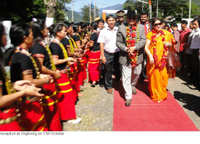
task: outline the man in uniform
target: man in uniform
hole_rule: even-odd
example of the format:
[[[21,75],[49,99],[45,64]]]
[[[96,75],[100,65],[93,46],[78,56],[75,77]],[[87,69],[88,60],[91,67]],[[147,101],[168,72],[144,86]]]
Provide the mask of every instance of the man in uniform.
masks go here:
[[[124,18],[125,12],[122,10],[118,10],[120,11],[117,11],[116,15],[117,13],[117,20],[118,20],[115,24],[116,27],[118,27],[122,24],[124,23]]]

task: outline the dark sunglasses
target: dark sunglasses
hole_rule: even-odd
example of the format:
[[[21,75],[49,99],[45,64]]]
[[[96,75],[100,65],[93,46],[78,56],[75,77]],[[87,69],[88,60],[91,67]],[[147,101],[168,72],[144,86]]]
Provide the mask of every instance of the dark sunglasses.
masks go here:
[[[131,19],[136,20],[136,17],[128,17],[129,21]]]
[[[154,26],[162,25],[162,23],[156,23],[158,24],[154,24]]]

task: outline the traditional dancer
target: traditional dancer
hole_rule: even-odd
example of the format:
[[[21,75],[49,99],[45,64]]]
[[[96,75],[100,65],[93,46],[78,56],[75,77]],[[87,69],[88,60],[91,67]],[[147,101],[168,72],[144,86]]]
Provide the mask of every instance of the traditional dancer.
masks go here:
[[[33,32],[34,40],[34,46],[29,49],[29,50],[36,62],[41,73],[44,74],[48,74],[52,76],[54,80],[55,80],[61,77],[60,73],[59,72],[58,73],[55,65],[53,62],[52,55],[50,50],[44,40],[48,35],[49,30],[47,28],[44,21],[37,19],[37,21],[33,22],[31,27]],[[62,129],[60,117],[60,112],[58,106],[58,98],[55,85],[54,83],[49,83],[51,84],[44,84],[43,87],[45,95],[42,105],[43,106],[48,127],[50,131],[62,131]]]
[[[76,53],[80,51],[75,51],[73,44],[70,38],[70,34],[73,33],[73,29],[70,23],[66,22],[63,23],[66,25],[66,29],[67,33],[66,37],[61,40],[62,45],[63,44],[67,51],[68,55],[68,56],[76,58],[77,56],[81,57],[82,56],[78,53]],[[77,61],[75,61],[73,65],[72,63],[70,66],[70,71],[68,73],[70,82],[72,86],[75,100],[75,102],[77,101],[77,97],[80,96],[84,96],[82,95],[84,94],[80,93],[80,89],[77,82],[78,81],[76,75],[78,74]]]
[[[57,79],[55,84],[59,93],[58,94],[58,102],[60,110],[61,118],[61,120],[66,121],[66,119],[68,123],[79,123],[81,120],[81,118],[76,118],[76,114],[75,105],[72,87],[68,78],[68,74],[67,74],[70,63],[76,61],[72,58],[68,57],[67,52],[65,48],[60,41],[64,38],[66,37],[66,29],[64,24],[63,23],[59,23],[54,25],[50,25],[52,26],[48,29],[50,30],[50,34],[54,36],[54,40],[52,41],[50,45],[50,49],[52,53],[53,58],[53,62],[55,63],[57,70],[59,70],[61,74],[61,78]]]
[[[84,82],[85,66],[84,59],[83,57],[85,53],[84,54],[84,50],[83,48],[85,47],[86,41],[84,40],[85,41],[81,41],[83,40],[79,33],[81,32],[81,26],[79,25],[73,25],[74,35],[72,37],[75,42],[78,49],[79,51],[80,49],[81,57],[77,58],[78,74],[78,84],[81,89],[87,88],[84,86]]]
[[[42,87],[43,84],[49,83],[53,82],[51,76],[47,75],[40,75],[39,69],[35,61],[31,56],[28,51],[28,49],[32,46],[33,42],[33,34],[31,29],[29,25],[20,23],[19,23],[12,26],[10,32],[11,43],[15,46],[15,52],[12,57],[11,64],[11,82],[15,82],[19,80],[28,80],[32,82],[37,87]],[[25,97],[27,98],[23,98],[19,110],[21,114],[19,118],[19,123],[22,130],[29,131],[46,131],[48,130],[42,105],[41,106],[42,100],[43,99],[38,99],[37,97]]]
[[[84,96],[84,94],[80,92],[80,87],[78,81],[79,81],[78,76],[79,76],[78,73],[77,58],[81,58],[82,56],[81,52],[83,51],[77,47],[76,43],[72,37],[73,35],[73,29],[72,24],[68,23],[64,23],[68,26],[67,33],[66,39],[67,38],[66,42],[63,43],[67,49],[69,55],[74,57],[76,58],[76,62],[73,64],[73,68],[75,77],[76,84],[78,93],[78,97]]]
[[[21,131],[21,129],[18,122],[18,118],[21,114],[19,112],[19,108],[18,110],[19,104],[19,99],[20,99],[24,96],[34,96],[41,97],[45,95],[43,94],[38,93],[41,89],[33,86],[30,81],[18,81],[16,82],[12,85],[10,82],[9,76],[7,76],[5,71],[4,68],[4,58],[2,50],[0,48],[0,131]],[[4,47],[5,46],[7,41],[6,38],[5,30],[3,25],[1,21],[0,24],[0,47]]]
[[[100,63],[100,47],[99,43],[97,43],[99,33],[98,33],[97,29],[98,27],[96,22],[95,22],[93,23],[92,24],[92,34],[90,38],[90,42],[89,44],[90,48],[89,63],[88,69],[89,75],[89,81],[93,82],[92,83],[91,86],[94,87],[95,87],[97,81],[99,81]]]

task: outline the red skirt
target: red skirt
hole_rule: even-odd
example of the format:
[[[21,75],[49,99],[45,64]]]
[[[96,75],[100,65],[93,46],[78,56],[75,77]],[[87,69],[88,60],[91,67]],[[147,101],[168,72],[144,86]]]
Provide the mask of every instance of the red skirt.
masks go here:
[[[43,88],[45,91],[45,97],[43,98],[42,105],[44,109],[45,117],[47,124],[48,127],[50,131],[62,131],[62,128],[60,116],[60,112],[58,106],[58,99],[56,90],[55,85],[56,84],[53,83],[49,84],[45,84],[44,83]]]
[[[87,64],[88,63],[84,64],[84,80],[88,79],[87,78],[87,74],[86,70],[87,66],[86,67]],[[84,61],[85,61],[85,60],[84,59]]]
[[[76,101],[78,96],[77,85],[78,85],[75,77],[74,69],[74,65],[70,65],[69,79],[73,90],[74,100],[75,101]]]
[[[26,131],[48,131],[47,124],[45,118],[45,116],[42,105],[39,103],[43,103],[38,100],[32,102],[28,100],[24,102],[22,102],[20,109],[21,116],[19,118],[19,124],[21,128],[21,130]]]
[[[84,56],[84,61],[86,68],[87,66],[87,65],[89,58],[90,53],[90,49],[87,49],[87,50]]]
[[[76,119],[76,114],[74,98],[73,91],[72,87],[68,78],[68,77],[67,73],[61,73],[61,78],[60,78],[56,80],[56,85],[55,83],[58,93],[58,102],[60,111],[61,119],[61,120],[65,120]]]
[[[85,75],[84,71],[85,71],[84,59],[80,58],[78,58],[78,64],[77,62],[78,68],[78,86],[79,86],[83,85],[84,77],[84,73]]]
[[[89,63],[88,67],[89,77],[89,81],[97,81],[99,80],[100,66],[100,51],[96,51],[94,52],[90,52],[89,62],[87,63]]]
[[[77,91],[80,92],[80,88],[78,84],[78,71],[77,62],[76,62],[73,64],[74,68],[75,79],[76,83]]]
[[[78,74],[78,70],[77,63],[76,61],[73,65],[74,69],[74,73],[77,74]]]
[[[17,121],[17,118],[16,120],[8,124],[6,124],[0,125],[0,131],[21,131],[19,124]],[[13,106],[11,109],[2,111],[0,109],[0,120],[4,119],[2,120],[4,120],[11,117],[16,116],[17,112],[16,114],[16,108]]]

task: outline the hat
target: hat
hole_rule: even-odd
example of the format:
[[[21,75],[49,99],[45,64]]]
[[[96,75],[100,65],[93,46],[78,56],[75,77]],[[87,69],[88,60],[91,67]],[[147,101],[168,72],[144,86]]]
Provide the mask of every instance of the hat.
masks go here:
[[[98,17],[94,19],[96,20],[94,21],[98,21],[100,18],[100,17]]]
[[[125,14],[126,13],[122,10],[118,10],[120,11],[117,11],[117,16],[124,16]]]
[[[136,17],[137,16],[135,10],[128,10],[127,15],[125,16],[130,17]]]

